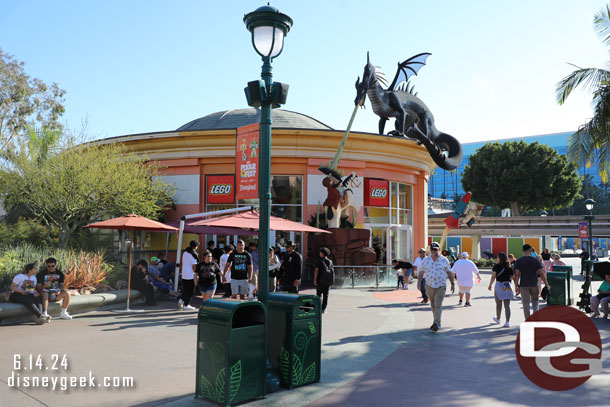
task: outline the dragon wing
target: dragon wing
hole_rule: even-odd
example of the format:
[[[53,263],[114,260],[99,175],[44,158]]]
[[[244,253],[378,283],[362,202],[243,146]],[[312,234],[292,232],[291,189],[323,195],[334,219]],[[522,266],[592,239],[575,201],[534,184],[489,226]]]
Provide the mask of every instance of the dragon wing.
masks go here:
[[[407,82],[411,75],[417,75],[418,70],[426,64],[426,58],[432,54],[430,53],[420,53],[398,64],[398,69],[395,77],[388,89],[388,90],[392,91],[397,90],[405,90]]]

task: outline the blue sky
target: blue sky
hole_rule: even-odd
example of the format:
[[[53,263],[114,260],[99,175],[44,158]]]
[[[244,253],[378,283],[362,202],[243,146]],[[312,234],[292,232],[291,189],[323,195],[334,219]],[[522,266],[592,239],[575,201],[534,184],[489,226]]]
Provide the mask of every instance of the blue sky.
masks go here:
[[[280,0],[270,3],[293,18],[295,24],[286,39],[283,53],[274,62],[274,79],[291,85],[285,109],[308,114],[338,130],[346,127],[353,108],[355,78],[362,75],[367,50],[391,80],[397,63],[421,51],[433,54],[412,83],[435,116],[438,129],[466,142],[576,130],[591,115],[590,96],[584,92],[575,93],[564,107],[556,105],[554,91],[557,82],[574,69],[567,61],[584,67],[605,67],[610,56],[592,29],[593,15],[607,3],[593,0],[517,0],[509,2],[475,1],[297,1]],[[250,35],[242,21],[243,15],[266,3],[250,1],[64,1],[32,1],[2,0],[0,4],[0,48],[26,63],[26,72],[49,83],[54,82],[67,91],[65,121],[70,128],[78,128],[86,118],[91,138],[98,138],[145,132],[173,130],[195,118],[221,110],[248,107],[242,91],[248,81],[260,78],[261,59],[251,47]],[[352,130],[376,132],[378,120],[367,101],[367,108],[359,111]]]

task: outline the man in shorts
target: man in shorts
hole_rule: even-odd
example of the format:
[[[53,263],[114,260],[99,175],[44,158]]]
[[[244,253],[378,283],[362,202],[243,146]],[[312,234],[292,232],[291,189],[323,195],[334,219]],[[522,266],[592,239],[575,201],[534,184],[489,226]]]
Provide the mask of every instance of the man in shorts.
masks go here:
[[[230,269],[231,275],[231,298],[236,300],[239,294],[240,299],[245,300],[249,290],[249,283],[254,284],[253,277],[253,272],[252,257],[245,249],[245,243],[243,240],[239,240],[237,244],[237,249],[230,254],[223,271],[223,282],[226,282],[226,274]]]
[[[36,288],[39,292],[42,298],[43,316],[48,321],[52,318],[47,312],[49,301],[54,302],[62,301],[62,310],[60,314],[60,319],[64,319],[68,320],[73,319],[67,311],[70,301],[70,296],[68,292],[64,290],[64,275],[62,271],[57,268],[57,263],[56,259],[51,257],[45,261],[46,267],[37,273],[37,284]]]
[[[464,294],[466,296],[464,306],[471,306],[470,301],[471,296],[470,292],[474,284],[475,275],[479,284],[481,280],[477,266],[468,258],[470,253],[463,252],[460,259],[459,259],[453,264],[452,271],[458,282],[459,292],[459,300],[458,305],[462,305]]]

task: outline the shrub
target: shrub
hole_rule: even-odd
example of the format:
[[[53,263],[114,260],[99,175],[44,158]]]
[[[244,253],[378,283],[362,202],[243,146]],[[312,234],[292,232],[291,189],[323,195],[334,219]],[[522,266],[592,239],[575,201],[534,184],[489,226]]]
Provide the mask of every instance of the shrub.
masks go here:
[[[93,288],[102,284],[113,267],[104,262],[105,252],[100,250],[95,252],[41,248],[27,243],[9,246],[0,246],[0,290],[8,289],[14,276],[20,272],[26,263],[38,262],[39,266],[44,264],[45,259],[52,256],[57,259],[58,268],[65,273],[65,288]]]

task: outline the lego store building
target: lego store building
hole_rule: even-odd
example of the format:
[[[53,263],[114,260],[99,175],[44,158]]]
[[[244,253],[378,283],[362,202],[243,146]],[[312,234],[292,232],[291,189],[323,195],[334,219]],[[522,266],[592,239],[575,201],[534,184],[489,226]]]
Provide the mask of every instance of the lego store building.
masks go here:
[[[351,187],[357,210],[352,210],[349,220],[355,227],[370,230],[370,247],[375,249],[378,263],[386,264],[394,258],[414,259],[416,250],[427,245],[428,182],[431,172],[436,166],[425,148],[413,140],[397,137],[351,131],[342,152],[338,168],[345,176],[354,173],[357,177]],[[166,214],[167,221],[177,221],[184,215],[252,205],[256,206],[257,200],[235,200],[236,138],[238,128],[260,122],[260,111],[253,109],[234,109],[210,114],[194,120],[172,131],[128,135],[105,139],[103,143],[122,142],[131,150],[159,163],[163,180],[176,186],[174,199],[175,207]],[[318,170],[319,166],[333,160],[344,135],[344,131],[335,130],[313,118],[296,112],[274,109],[272,113],[273,126],[272,135],[271,168],[272,215],[315,226],[316,215],[324,212],[322,205],[328,195],[322,183],[325,175]],[[303,255],[307,253],[307,240],[301,233],[272,231],[270,241],[281,245],[283,240],[293,240]],[[141,249],[149,253],[166,250],[166,238],[163,234],[151,233],[142,238]],[[214,239],[220,247],[228,242],[234,244],[238,236],[200,236],[201,242]],[[176,237],[172,236],[169,241],[170,250],[176,249]],[[197,236],[185,236],[184,241],[188,241]]]

